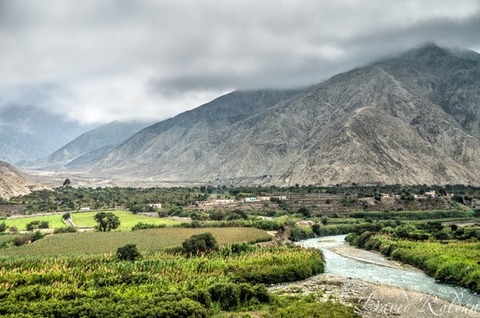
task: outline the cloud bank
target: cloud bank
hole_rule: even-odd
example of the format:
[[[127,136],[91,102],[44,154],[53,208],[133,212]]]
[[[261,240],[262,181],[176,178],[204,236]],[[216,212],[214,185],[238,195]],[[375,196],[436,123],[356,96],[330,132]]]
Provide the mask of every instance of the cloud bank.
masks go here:
[[[404,1],[380,0],[300,1],[286,0],[226,1],[84,0],[65,1],[61,0],[0,0],[0,104],[26,103],[46,108],[82,122],[101,123],[117,119],[163,119],[192,108],[233,89],[288,88],[312,85],[336,74],[427,42],[432,42],[449,47],[469,48],[480,52],[480,2],[476,0],[408,0]]]

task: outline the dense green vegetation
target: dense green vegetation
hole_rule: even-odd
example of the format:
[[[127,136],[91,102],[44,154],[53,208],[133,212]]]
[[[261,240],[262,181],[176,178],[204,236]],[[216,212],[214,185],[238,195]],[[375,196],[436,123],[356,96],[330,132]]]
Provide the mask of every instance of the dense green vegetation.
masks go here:
[[[317,193],[344,194],[347,206],[350,195],[354,195],[358,198],[371,197],[379,200],[382,193],[389,193],[397,195],[404,201],[412,200],[415,194],[420,195],[429,190],[433,190],[440,195],[453,194],[452,200],[457,203],[469,205],[473,199],[480,199],[480,187],[461,185],[429,186],[425,185],[415,185],[403,186],[399,185],[365,186],[353,184],[332,187],[302,186],[298,185],[284,188],[273,186],[265,187],[205,186],[188,188],[184,187],[160,188],[121,188],[117,187],[105,188],[74,188],[70,186],[56,188],[52,191],[45,190],[35,191],[28,195],[14,198],[3,203],[24,205],[27,214],[32,213],[56,211],[68,211],[77,210],[81,207],[90,207],[94,209],[114,209],[121,208],[136,212],[153,210],[148,204],[162,203],[167,206],[174,206],[181,207],[195,204],[196,202],[218,197],[239,199],[250,196],[264,196],[284,194],[298,194]],[[281,210],[289,210],[280,200],[279,205]],[[308,213],[307,209],[299,212]]]
[[[480,226],[460,227],[455,225],[445,226],[438,222],[429,222],[422,224],[405,224],[395,228],[386,227],[379,231],[366,231],[362,233],[348,235],[347,240],[352,244],[370,250],[376,250],[389,257],[417,267],[423,270],[429,275],[434,277],[442,282],[457,284],[471,289],[476,292],[480,292]]]
[[[340,304],[318,303],[303,297],[286,299],[270,295],[263,284],[299,280],[323,271],[323,259],[318,251],[292,247],[279,247],[264,249],[253,247],[239,252],[228,246],[215,253],[199,257],[186,258],[182,256],[159,253],[147,253],[136,261],[121,261],[113,255],[52,258],[38,257],[0,258],[0,315],[6,317],[206,317],[216,313],[251,311],[270,317],[310,317],[313,312],[323,313],[323,317],[353,317],[352,309]]]

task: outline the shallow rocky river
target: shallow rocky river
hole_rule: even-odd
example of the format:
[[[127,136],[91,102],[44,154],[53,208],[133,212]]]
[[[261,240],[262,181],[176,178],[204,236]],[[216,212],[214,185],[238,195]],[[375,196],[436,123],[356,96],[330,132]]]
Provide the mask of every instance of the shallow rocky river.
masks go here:
[[[324,254],[326,262],[325,273],[301,282],[280,285],[271,287],[271,291],[283,294],[318,292],[322,299],[342,302],[350,304],[355,307],[357,312],[367,317],[480,317],[480,297],[463,288],[438,283],[432,278],[417,269],[387,259],[380,254],[351,247],[344,241],[345,235],[340,235],[306,240],[298,243],[303,246],[321,249]]]

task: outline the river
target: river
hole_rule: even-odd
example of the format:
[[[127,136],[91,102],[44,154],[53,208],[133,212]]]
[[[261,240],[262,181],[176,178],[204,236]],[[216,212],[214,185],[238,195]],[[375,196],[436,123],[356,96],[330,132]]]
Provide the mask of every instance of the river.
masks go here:
[[[389,285],[421,292],[429,295],[433,295],[451,302],[460,303],[464,305],[480,304],[480,296],[475,294],[464,288],[438,283],[431,277],[418,270],[405,268],[398,268],[397,263],[389,260],[378,253],[368,252],[361,250],[362,254],[371,253],[371,258],[386,264],[391,263],[392,267],[384,266],[370,262],[366,262],[339,255],[331,250],[348,243],[344,242],[345,235],[338,235],[311,239],[298,242],[301,246],[319,248],[323,253],[326,261],[325,274],[349,278],[354,278],[379,284]]]

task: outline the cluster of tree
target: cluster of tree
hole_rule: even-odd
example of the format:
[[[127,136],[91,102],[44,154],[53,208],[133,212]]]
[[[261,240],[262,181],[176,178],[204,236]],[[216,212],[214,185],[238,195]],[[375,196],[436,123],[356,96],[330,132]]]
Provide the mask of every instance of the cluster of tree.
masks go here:
[[[47,190],[41,190],[35,191],[27,195],[13,198],[9,201],[9,204],[25,205],[27,212],[70,211],[79,209],[87,206],[93,209],[128,207],[143,206],[154,203],[163,203],[181,206],[192,205],[197,201],[200,194],[198,188],[185,188],[181,187],[163,188],[133,188],[129,187],[125,188],[116,187],[100,188],[73,188],[68,186],[53,189],[53,191]]]
[[[26,230],[28,231],[32,231],[36,229],[45,229],[49,228],[49,222],[47,221],[32,221],[26,224]]]
[[[17,246],[21,246],[38,240],[43,238],[46,235],[37,230],[36,232],[32,233],[25,234],[14,238],[13,239],[12,241],[13,245]]]

